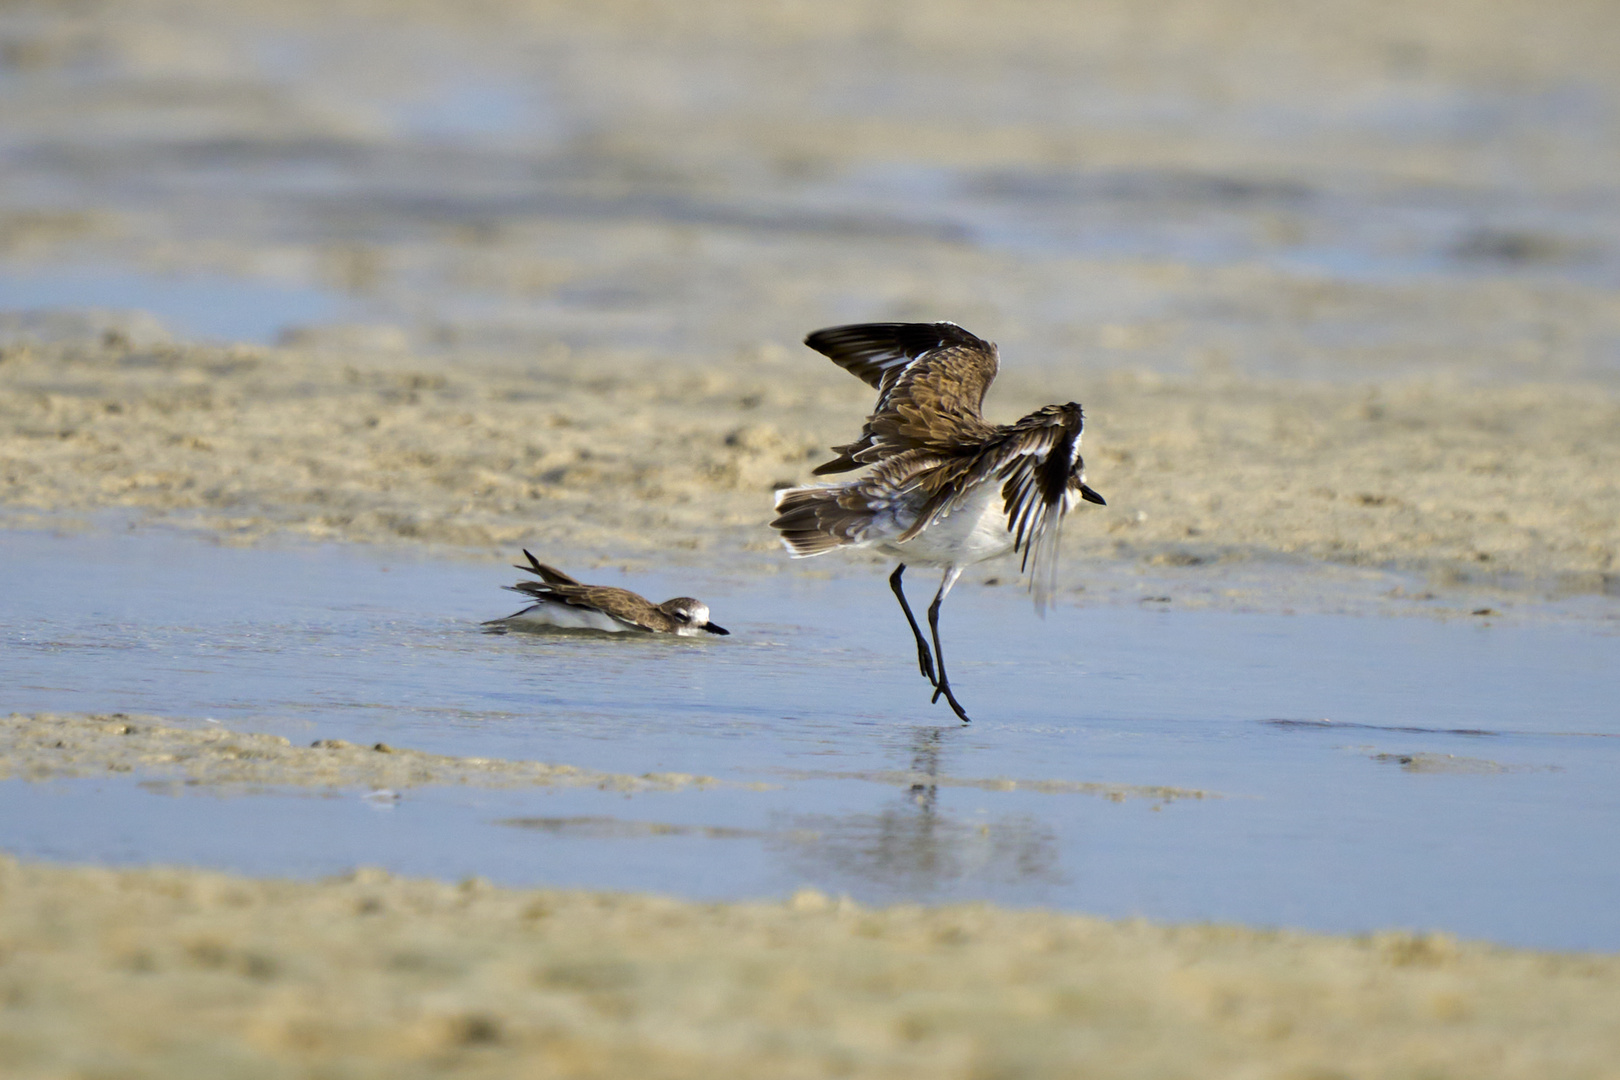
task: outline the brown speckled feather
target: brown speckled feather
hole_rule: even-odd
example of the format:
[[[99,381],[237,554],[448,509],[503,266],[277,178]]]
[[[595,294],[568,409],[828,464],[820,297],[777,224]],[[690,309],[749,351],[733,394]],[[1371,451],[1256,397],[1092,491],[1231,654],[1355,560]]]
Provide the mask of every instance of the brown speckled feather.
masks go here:
[[[856,442],[833,448],[839,457],[814,469],[816,475],[849,471],[910,450],[945,450],[954,445],[981,442],[995,433],[982,419],[982,401],[998,370],[997,347],[951,323],[916,324],[888,323],[832,327],[810,334],[804,342],[879,390],[878,402]]]
[[[543,580],[539,582],[523,582],[506,588],[539,599],[560,600],[568,605],[602,612],[655,632],[670,632],[676,621],[637,593],[617,587],[584,585],[565,573],[540,562],[525,548],[524,553],[530,565],[514,564],[515,568],[536,574]]]
[[[628,590],[608,586],[562,585],[551,585],[541,582],[523,582],[506,588],[539,599],[560,600],[570,606],[598,611],[653,632],[674,632],[679,625],[678,621],[638,595]]]

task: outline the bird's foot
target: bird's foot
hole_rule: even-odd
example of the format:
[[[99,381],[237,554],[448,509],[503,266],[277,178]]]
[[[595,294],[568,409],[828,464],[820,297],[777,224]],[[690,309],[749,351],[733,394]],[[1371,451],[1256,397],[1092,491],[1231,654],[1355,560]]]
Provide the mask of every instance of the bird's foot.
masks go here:
[[[931,700],[931,704],[936,703],[943,695],[951,708],[963,723],[971,723],[971,719],[957,700],[951,690],[948,682],[942,681],[936,684],[936,688]]]

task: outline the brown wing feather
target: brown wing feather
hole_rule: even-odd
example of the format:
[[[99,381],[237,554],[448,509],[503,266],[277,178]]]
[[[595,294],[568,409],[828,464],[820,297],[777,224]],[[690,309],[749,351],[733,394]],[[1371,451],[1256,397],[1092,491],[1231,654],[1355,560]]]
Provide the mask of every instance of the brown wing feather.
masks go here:
[[[600,611],[651,631],[669,631],[676,620],[638,594],[623,588],[585,585],[565,573],[538,561],[532,553],[523,549],[529,565],[514,564],[516,568],[537,575],[542,581],[526,581],[504,588],[541,600],[560,601],[570,606]]]
[[[828,328],[808,335],[805,343],[880,390],[878,402],[856,442],[833,448],[839,457],[814,469],[816,475],[848,471],[915,449],[941,450],[956,442],[979,442],[994,432],[982,419],[982,401],[999,368],[996,347],[951,323],[879,323]]]
[[[505,588],[540,600],[561,601],[569,606],[598,611],[654,632],[672,630],[675,620],[639,595],[627,590],[615,587],[573,584],[553,584],[542,582],[522,582]]]
[[[814,556],[838,547],[864,542],[875,520],[901,507],[920,484],[934,492],[955,462],[921,449],[887,457],[868,473],[852,481],[836,485],[795,488],[779,492],[776,507],[779,516],[770,525],[778,530],[796,557]]]
[[[843,325],[821,329],[808,335],[804,344],[821,353],[875,388],[882,389],[885,380],[917,358],[946,346],[959,346],[989,352],[993,357],[996,347],[953,323],[875,323]]]
[[[960,506],[980,484],[999,481],[1015,551],[1022,554],[1020,572],[1034,568],[1030,583],[1040,609],[1055,591],[1056,561],[1062,520],[1068,509],[1068,492],[1087,492],[1079,447],[1084,425],[1083,409],[1076,403],[1044,407],[1014,423],[997,428],[992,438],[969,454],[942,464],[928,474],[924,483],[933,494],[915,523],[897,539],[902,543],[917,535],[941,516]]]

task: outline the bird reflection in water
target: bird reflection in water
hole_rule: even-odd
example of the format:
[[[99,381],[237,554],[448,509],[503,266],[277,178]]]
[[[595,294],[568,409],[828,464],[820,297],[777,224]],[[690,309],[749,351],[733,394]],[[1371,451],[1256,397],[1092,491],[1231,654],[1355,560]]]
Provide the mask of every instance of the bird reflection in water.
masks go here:
[[[951,816],[941,808],[939,780],[948,740],[958,736],[958,729],[919,726],[913,733],[910,747],[912,782],[904,795],[873,813],[794,815],[783,835],[791,858],[819,886],[847,891],[859,900],[925,899],[943,894],[977,895],[994,885],[1058,884],[1065,880],[1057,868],[1058,846],[1053,830],[1031,815],[975,816],[971,821]]]

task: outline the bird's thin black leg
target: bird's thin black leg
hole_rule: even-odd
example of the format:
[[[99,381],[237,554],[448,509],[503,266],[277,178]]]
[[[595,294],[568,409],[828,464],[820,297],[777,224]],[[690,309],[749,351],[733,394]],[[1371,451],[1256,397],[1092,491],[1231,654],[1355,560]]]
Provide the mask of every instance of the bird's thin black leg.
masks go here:
[[[892,590],[898,599],[909,625],[913,631],[917,646],[920,672],[933,685],[937,685],[934,670],[934,662],[927,643],[910,608],[902,587],[902,576],[906,567],[902,562],[896,569],[889,579]]]
[[[937,702],[942,694],[954,712],[965,723],[972,721],[950,689],[939,634],[938,621],[940,609],[944,598],[962,571],[953,567],[947,571],[940,588],[928,610],[929,622],[932,633],[934,653],[938,663],[938,678],[935,682],[936,690],[930,702]]]

